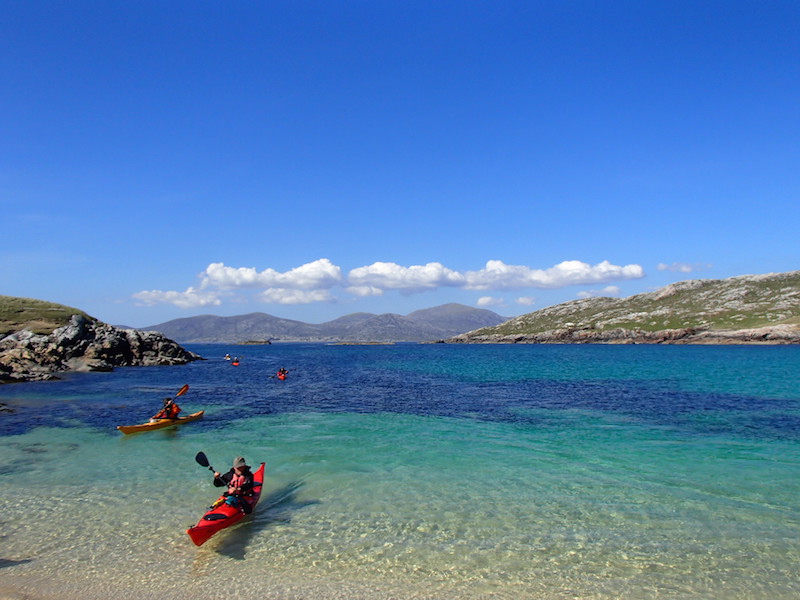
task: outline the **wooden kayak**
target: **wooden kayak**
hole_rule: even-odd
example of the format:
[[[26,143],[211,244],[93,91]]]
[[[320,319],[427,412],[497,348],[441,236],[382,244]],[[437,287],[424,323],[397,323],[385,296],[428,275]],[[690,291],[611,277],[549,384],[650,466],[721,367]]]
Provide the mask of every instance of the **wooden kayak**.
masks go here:
[[[179,417],[175,419],[159,419],[154,422],[150,422],[142,424],[129,426],[117,426],[117,429],[124,434],[129,434],[160,429],[168,427],[175,426],[199,419],[203,416],[204,412],[202,410],[198,412],[190,414],[185,417]]]
[[[187,529],[187,533],[196,546],[202,545],[216,533],[237,523],[247,515],[239,508],[223,503],[216,507],[209,509],[196,525]],[[261,462],[260,466],[254,473],[253,495],[242,498],[253,510],[260,499],[263,484],[265,463]],[[225,498],[221,495],[220,500]]]

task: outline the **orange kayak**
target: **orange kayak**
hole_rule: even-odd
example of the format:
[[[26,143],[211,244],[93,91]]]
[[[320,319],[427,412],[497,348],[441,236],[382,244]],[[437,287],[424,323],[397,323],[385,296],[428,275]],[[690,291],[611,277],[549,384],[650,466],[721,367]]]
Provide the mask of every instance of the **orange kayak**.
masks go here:
[[[184,417],[179,417],[175,419],[160,419],[154,422],[150,422],[142,424],[129,426],[117,426],[117,429],[124,434],[129,434],[160,429],[168,427],[175,426],[199,419],[203,416],[204,411],[200,411]]]

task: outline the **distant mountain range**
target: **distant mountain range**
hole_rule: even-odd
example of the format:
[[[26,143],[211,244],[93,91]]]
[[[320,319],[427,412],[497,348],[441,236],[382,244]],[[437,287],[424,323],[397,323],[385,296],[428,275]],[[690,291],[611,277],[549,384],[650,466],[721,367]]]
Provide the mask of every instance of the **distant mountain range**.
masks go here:
[[[611,343],[742,344],[749,343],[800,344],[800,271],[784,273],[740,276],[721,280],[701,279],[674,283],[656,291],[623,298],[598,297],[572,301],[549,307],[511,319],[499,325],[467,332],[446,341],[456,343]]]
[[[479,309],[455,303],[451,303],[431,308],[415,311],[405,316],[394,314],[353,313],[322,324],[311,324],[277,317],[260,312],[228,317],[205,315],[177,319],[139,329],[158,331],[169,338],[182,343],[237,343],[257,341],[286,342],[309,341],[320,342],[412,342],[441,340],[475,329],[497,325],[509,319],[486,309]]]

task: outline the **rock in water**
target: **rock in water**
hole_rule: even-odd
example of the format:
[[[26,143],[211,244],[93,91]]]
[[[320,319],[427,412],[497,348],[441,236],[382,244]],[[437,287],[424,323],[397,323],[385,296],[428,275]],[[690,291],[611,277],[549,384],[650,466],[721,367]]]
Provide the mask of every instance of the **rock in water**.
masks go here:
[[[200,356],[185,349],[173,341],[156,332],[117,328],[102,322],[90,319],[83,315],[73,315],[68,323],[47,335],[37,334],[27,330],[15,332],[0,339],[0,382],[10,382],[55,379],[58,372],[73,371],[109,371],[118,366],[182,365],[195,360],[203,360]]]

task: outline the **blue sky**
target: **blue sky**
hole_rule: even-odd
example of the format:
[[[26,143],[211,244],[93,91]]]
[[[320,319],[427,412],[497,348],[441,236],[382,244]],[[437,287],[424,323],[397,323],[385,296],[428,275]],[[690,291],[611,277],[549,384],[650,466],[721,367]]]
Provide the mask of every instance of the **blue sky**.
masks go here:
[[[480,306],[510,317],[588,295],[628,296],[688,278],[716,278],[800,269],[800,36],[800,3],[793,1],[392,1],[12,1],[0,0],[0,294],[39,298],[76,306],[107,322],[141,327],[196,314],[232,315],[258,311],[314,323],[357,311],[405,313],[449,302]]]

